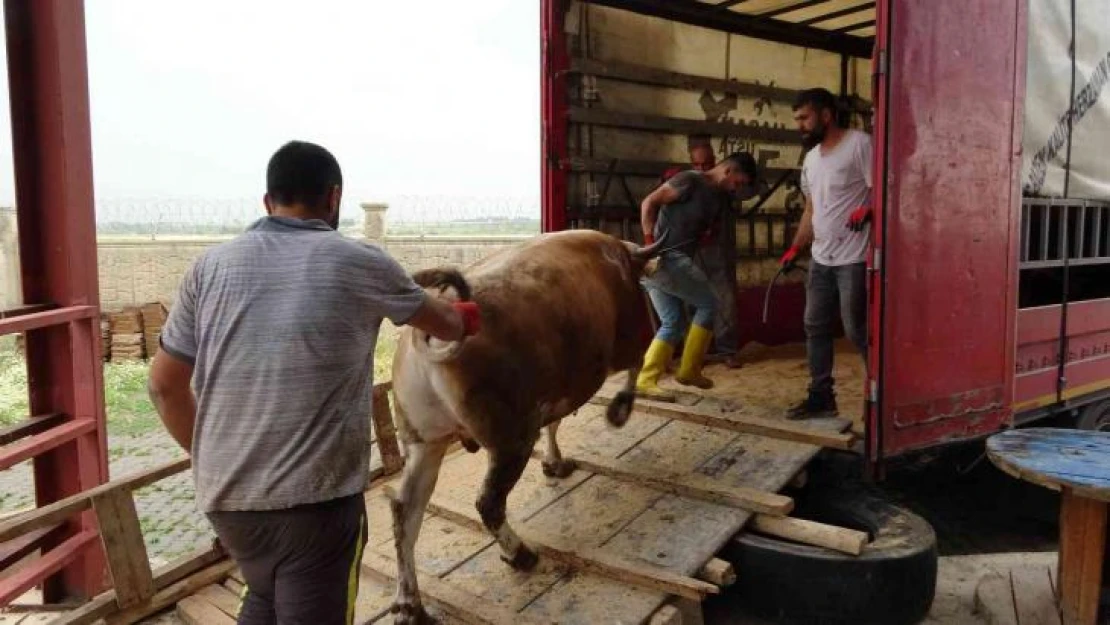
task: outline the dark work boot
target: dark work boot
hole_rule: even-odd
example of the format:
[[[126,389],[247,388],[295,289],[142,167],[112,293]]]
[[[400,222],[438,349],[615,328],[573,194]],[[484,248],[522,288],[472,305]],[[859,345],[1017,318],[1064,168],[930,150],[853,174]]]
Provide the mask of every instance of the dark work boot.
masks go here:
[[[790,408],[787,414],[787,418],[793,420],[833,417],[837,415],[837,407],[835,395],[832,391],[816,392],[810,391],[806,399],[798,404]]]

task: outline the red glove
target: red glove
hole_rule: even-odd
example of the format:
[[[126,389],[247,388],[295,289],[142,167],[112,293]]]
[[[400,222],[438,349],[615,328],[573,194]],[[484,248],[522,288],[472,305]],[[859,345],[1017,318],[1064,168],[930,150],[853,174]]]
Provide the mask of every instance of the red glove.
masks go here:
[[[799,246],[793,245],[785,252],[780,261],[780,265],[783,267],[793,267],[795,264],[800,251]]]
[[[469,301],[464,302],[454,302],[450,305],[460,314],[464,328],[464,337],[474,335],[480,330],[481,324],[480,310],[476,302]]]
[[[661,182],[665,182],[674,176],[683,171],[682,167],[671,167],[664,171],[661,177]]]
[[[849,218],[847,226],[850,229],[857,232],[862,231],[865,224],[870,221],[872,213],[871,207],[867,206],[860,206],[852,212]]]
[[[645,246],[651,245],[655,242],[654,235],[651,233],[644,233],[644,242]]]

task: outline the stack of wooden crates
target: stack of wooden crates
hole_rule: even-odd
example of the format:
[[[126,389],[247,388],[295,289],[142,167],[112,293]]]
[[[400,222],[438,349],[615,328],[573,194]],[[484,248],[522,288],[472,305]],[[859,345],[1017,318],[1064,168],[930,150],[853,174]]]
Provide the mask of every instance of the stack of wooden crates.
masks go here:
[[[158,302],[151,302],[138,307],[129,307],[119,311],[110,312],[102,316],[101,327],[101,336],[104,348],[104,358],[113,362],[138,361],[151,357],[156,353],[159,343],[160,332],[167,316],[167,310],[164,305]]]

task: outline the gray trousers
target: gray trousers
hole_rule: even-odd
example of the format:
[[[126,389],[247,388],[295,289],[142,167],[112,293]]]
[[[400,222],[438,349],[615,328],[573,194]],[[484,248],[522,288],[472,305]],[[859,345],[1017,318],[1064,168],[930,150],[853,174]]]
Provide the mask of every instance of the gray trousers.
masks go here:
[[[239,566],[246,582],[237,621],[241,625],[351,625],[353,617],[362,551],[368,539],[364,497],[358,494],[324,502],[285,510],[230,512],[211,512],[207,515],[221,543]]]
[[[807,354],[811,377],[810,393],[830,393],[834,386],[833,370],[834,358],[834,343],[833,339],[835,318],[839,309],[846,336],[856,345],[866,362],[867,354],[867,278],[866,263],[860,263],[833,267],[810,261],[807,279],[804,321],[807,344]]]

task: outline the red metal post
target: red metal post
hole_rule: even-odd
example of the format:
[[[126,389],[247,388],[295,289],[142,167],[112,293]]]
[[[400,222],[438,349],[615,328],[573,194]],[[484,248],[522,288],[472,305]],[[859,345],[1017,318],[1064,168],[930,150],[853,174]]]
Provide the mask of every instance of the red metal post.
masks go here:
[[[881,262],[885,245],[884,229],[887,206],[887,174],[886,159],[888,147],[887,123],[889,75],[888,77],[890,0],[883,0],[876,4],[876,32],[872,63],[873,139],[872,187],[874,214],[871,231],[873,255],[868,263],[869,275],[868,329],[869,339],[865,395],[867,410],[865,425],[865,463],[869,476],[880,477],[882,456],[882,422],[879,398],[881,387],[878,383],[883,366],[882,323],[884,284]],[[879,264],[874,263],[875,258],[881,259]]]
[[[26,302],[64,306],[99,306],[84,9],[81,0],[4,0],[17,210],[23,291]],[[37,503],[43,506],[107,481],[107,463],[98,317],[94,315],[27,331],[26,345],[31,414],[65,413],[72,422],[88,422],[92,427],[80,427],[82,434],[34,458]],[[100,546],[95,541],[44,583],[44,599],[48,602],[92,596],[106,586],[106,566]],[[97,528],[91,511],[73,518],[43,550],[49,550]]]
[[[566,73],[569,68],[569,59],[565,29],[565,20],[567,5],[566,0],[541,0],[541,176],[541,223],[543,233],[566,229],[567,187],[567,173],[561,164],[567,155],[567,106]]]

